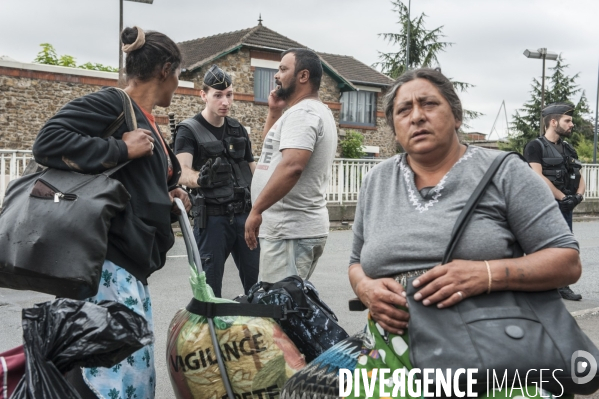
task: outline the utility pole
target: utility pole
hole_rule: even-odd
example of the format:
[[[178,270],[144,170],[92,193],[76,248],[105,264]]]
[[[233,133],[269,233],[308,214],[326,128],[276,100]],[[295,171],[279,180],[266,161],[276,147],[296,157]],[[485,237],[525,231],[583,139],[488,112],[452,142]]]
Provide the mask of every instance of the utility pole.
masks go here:
[[[598,123],[597,118],[598,120],[599,106],[599,73],[598,76],[598,80],[597,97],[596,110],[595,125],[594,134],[593,155],[593,163],[596,164],[597,162],[597,154],[598,128]]]
[[[119,0],[119,11],[120,9],[119,18],[119,34],[118,38],[119,48],[119,63],[118,68],[119,72],[118,79],[118,87],[124,88],[126,83],[124,77],[123,55],[122,48],[121,34],[123,30],[123,0]],[[149,4],[153,4],[153,0],[126,0],[133,2]]]
[[[119,24],[119,34],[118,38],[119,46],[119,61],[118,68],[119,72],[118,81],[118,87],[123,88],[125,87],[123,68],[123,54],[122,47],[121,34],[123,30],[123,0],[119,0],[120,9]]]
[[[411,23],[411,0],[409,0],[408,11],[408,19],[407,34],[406,55],[406,59],[405,70],[407,71],[409,66],[410,56],[410,43]]]

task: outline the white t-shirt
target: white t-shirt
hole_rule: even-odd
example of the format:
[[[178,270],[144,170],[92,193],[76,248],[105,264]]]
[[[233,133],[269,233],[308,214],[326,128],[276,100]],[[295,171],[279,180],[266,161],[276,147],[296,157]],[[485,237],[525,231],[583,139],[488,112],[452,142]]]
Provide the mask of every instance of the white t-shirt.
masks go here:
[[[288,109],[272,127],[265,138],[261,154],[252,181],[251,191],[253,203],[261,193],[282,158],[282,149],[297,149],[310,150],[312,154],[306,167],[297,183],[287,195],[263,213],[263,220],[260,230],[260,238],[293,239],[326,236],[329,230],[329,221],[325,195],[337,146],[337,131],[334,118],[329,108],[319,100],[305,99]]]

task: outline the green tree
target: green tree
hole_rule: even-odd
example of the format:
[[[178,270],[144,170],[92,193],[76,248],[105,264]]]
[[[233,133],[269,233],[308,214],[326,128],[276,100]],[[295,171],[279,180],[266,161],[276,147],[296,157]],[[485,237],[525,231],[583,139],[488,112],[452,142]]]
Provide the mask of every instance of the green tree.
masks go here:
[[[440,41],[446,36],[442,33],[443,25],[432,30],[428,30],[424,25],[426,14],[423,13],[411,20],[408,14],[408,9],[404,3],[400,0],[392,0],[393,9],[398,15],[398,23],[401,28],[401,33],[382,33],[378,35],[394,46],[397,45],[399,49],[397,52],[393,52],[387,53],[379,52],[380,61],[374,64],[375,67],[380,67],[382,72],[395,79],[406,71],[406,48],[408,27],[410,27],[410,35],[409,58],[408,69],[412,69],[420,67],[434,67],[439,66],[438,54],[454,44],[455,43]]]
[[[425,27],[426,14],[422,14],[412,19],[408,14],[408,7],[400,0],[391,0],[393,11],[398,13],[398,24],[401,29],[400,33],[382,33],[378,35],[388,42],[397,47],[398,51],[389,53],[379,52],[379,61],[373,64],[374,67],[379,67],[381,72],[395,79],[406,71],[406,46],[408,39],[408,27],[410,32],[409,60],[407,68],[411,69],[423,67],[441,67],[437,56],[455,43],[442,41],[445,36],[442,31],[443,26],[430,30]],[[467,121],[475,119],[483,114],[472,110],[463,110],[464,114],[463,128],[469,128]],[[463,92],[474,85],[464,82],[456,81],[450,78],[456,90]]]
[[[340,146],[342,151],[342,158],[348,158],[357,159],[362,158],[365,154],[363,148],[364,136],[357,131],[349,130],[346,134],[345,138],[340,142]]]
[[[111,72],[118,72],[118,68],[109,66],[106,66],[102,64],[88,62],[86,63],[78,66],[78,68],[100,71]]]
[[[39,45],[43,48],[37,55],[33,62],[36,63],[50,65],[58,65],[58,57],[56,52],[54,48],[51,44],[47,43],[43,43]]]
[[[591,163],[593,158],[593,140],[589,139],[585,137],[581,137],[576,148],[580,161],[584,163]]]
[[[38,64],[53,65],[84,69],[111,72],[118,72],[118,68],[103,65],[103,64],[87,62],[87,63],[77,66],[75,57],[68,55],[64,55],[58,56],[56,51],[52,45],[48,43],[43,43],[39,45],[43,48],[37,55],[33,62]]]
[[[77,66],[74,57],[69,55],[61,55],[58,61],[57,65],[62,66],[76,68]]]
[[[568,101],[575,105],[575,110],[573,114],[574,132],[572,136],[568,141],[577,148],[584,139],[593,139],[593,122],[590,116],[590,110],[585,93],[576,84],[579,74],[568,76],[564,71],[570,65],[564,64],[564,60],[560,55],[554,67],[549,68],[552,74],[546,79],[545,98],[545,104]],[[541,101],[541,82],[535,78],[531,86],[531,98],[525,103],[521,109],[515,112],[511,125],[511,133],[506,144],[502,145],[502,149],[516,151],[522,153],[526,144],[538,136],[540,127]]]

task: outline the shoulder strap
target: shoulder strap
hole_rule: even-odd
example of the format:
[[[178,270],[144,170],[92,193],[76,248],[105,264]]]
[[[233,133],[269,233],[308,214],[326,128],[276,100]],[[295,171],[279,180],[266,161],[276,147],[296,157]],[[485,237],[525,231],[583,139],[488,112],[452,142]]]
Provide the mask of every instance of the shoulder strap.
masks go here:
[[[232,127],[240,127],[241,125],[238,120],[235,119],[231,117],[227,116],[225,118],[227,122],[228,125]]]
[[[282,306],[274,305],[268,305],[245,303],[219,303],[205,302],[192,298],[191,302],[187,305],[186,310],[194,314],[204,316],[210,318],[222,316],[240,316],[261,317],[265,317],[277,319],[282,319],[285,313]]]
[[[199,143],[206,143],[215,141],[219,141],[212,133],[199,122],[193,118],[188,118],[179,123],[179,126],[184,126],[188,128],[192,132]]]
[[[123,111],[117,118],[114,122],[110,124],[104,132],[103,131],[102,137],[105,138],[112,136],[118,129],[125,122],[130,131],[137,129],[137,123],[132,103],[130,98],[127,93],[123,90],[119,88],[113,87],[108,89],[115,91],[121,98],[122,103],[123,107]]]
[[[541,144],[541,145],[546,147],[547,146],[549,145],[545,138],[543,137],[537,137],[536,140],[538,140]]]
[[[568,150],[571,154],[579,155],[576,152],[575,148],[569,143],[567,141],[563,141],[564,149],[564,150]]]
[[[541,144],[541,149],[542,153],[541,154],[541,158],[546,158],[550,156],[549,151],[550,145],[548,141],[543,137],[537,137],[538,142]]]
[[[110,124],[101,137],[106,138],[111,137],[120,127],[124,122],[130,131],[137,129],[137,122],[131,100],[128,94],[124,90],[115,87],[108,90],[115,90],[121,99],[123,107],[123,111],[114,122]],[[130,160],[106,171],[103,174],[110,176],[132,161]]]
[[[480,201],[486,189],[492,180],[494,176],[503,162],[509,155],[514,154],[521,157],[519,153],[513,152],[501,153],[494,159],[489,168],[477,186],[458,217],[453,229],[450,240],[443,257],[442,264],[445,264],[451,261],[453,252],[471,217],[474,210]]]

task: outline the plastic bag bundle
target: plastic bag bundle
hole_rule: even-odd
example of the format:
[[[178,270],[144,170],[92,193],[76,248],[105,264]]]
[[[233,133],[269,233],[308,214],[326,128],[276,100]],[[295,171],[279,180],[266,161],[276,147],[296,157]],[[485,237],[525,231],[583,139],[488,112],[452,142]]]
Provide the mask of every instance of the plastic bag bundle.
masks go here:
[[[216,334],[232,388],[236,398],[250,399],[278,398],[281,389],[289,377],[305,366],[305,361],[295,345],[273,319],[256,317],[238,316],[213,317]],[[227,393],[222,380],[210,334],[207,318],[182,309],[175,316],[169,328],[167,348],[167,360],[171,382],[177,398],[182,399],[213,399],[227,398]],[[204,272],[198,274],[192,265],[191,272],[191,283],[194,296],[199,301],[218,303],[236,303],[232,301],[215,297],[206,282]]]
[[[22,321],[26,362],[25,374],[16,388],[11,399],[79,399],[80,397],[65,379],[63,375],[75,367],[112,367],[140,348],[152,343],[153,337],[145,319],[122,304],[110,301],[103,301],[97,304],[69,299],[59,299],[54,301],[38,304],[31,308],[22,310]]]

